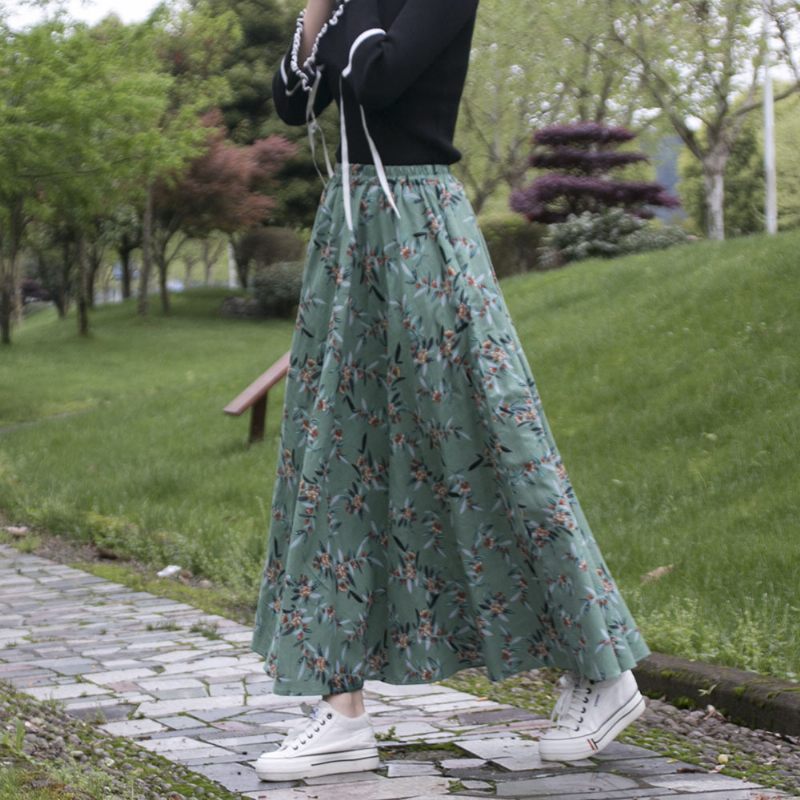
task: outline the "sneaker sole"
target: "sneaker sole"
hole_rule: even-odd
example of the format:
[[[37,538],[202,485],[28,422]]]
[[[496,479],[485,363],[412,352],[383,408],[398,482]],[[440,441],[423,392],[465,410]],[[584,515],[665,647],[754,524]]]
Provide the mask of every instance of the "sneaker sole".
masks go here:
[[[255,769],[256,773],[261,780],[268,781],[279,781],[309,778],[333,774],[346,773],[372,770],[380,767],[380,760],[377,749],[373,748],[358,750],[353,750],[342,753],[329,753],[288,759],[285,765],[277,764],[273,767],[260,767],[256,762]]]
[[[619,733],[638,718],[644,712],[646,707],[644,698],[638,690],[625,704],[596,731],[595,735],[573,741],[553,743],[545,742],[540,742],[540,756],[542,760],[565,761],[584,759],[601,751],[616,738]],[[545,752],[541,750],[541,744],[545,744]]]

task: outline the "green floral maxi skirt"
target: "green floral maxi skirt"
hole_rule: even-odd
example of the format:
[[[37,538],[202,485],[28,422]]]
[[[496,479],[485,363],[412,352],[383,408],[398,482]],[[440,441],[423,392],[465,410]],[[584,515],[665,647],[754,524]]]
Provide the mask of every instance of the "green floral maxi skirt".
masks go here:
[[[270,532],[252,647],[262,655],[277,694],[315,695],[356,690],[369,678],[397,684],[432,682],[467,667],[485,665],[491,681],[541,666],[570,669],[597,680],[615,677],[650,653],[605,563],[571,485],[544,414],[532,373],[506,306],[490,257],[463,186],[446,165],[386,166],[386,174],[401,217],[391,209],[371,163],[350,166],[354,234],[345,225],[341,164],[323,190],[307,252],[286,384]]]

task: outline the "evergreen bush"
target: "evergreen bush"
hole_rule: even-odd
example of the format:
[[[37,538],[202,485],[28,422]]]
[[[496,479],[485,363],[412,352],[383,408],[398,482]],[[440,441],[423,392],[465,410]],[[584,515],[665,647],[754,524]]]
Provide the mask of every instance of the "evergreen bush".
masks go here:
[[[689,240],[687,233],[677,226],[660,226],[652,224],[619,208],[612,208],[599,213],[585,212],[579,215],[569,215],[565,222],[550,225],[544,238],[540,256],[545,266],[553,268],[574,261],[595,257],[609,258],[644,251],[663,249]]]
[[[253,277],[253,292],[263,314],[270,317],[274,316],[283,317],[292,316],[299,302],[302,286],[304,261],[283,261],[262,266],[257,269]]]
[[[500,278],[541,268],[539,253],[543,238],[546,232],[546,226],[531,224],[518,215],[510,212],[483,215],[480,220],[480,228],[487,245],[496,275]]]

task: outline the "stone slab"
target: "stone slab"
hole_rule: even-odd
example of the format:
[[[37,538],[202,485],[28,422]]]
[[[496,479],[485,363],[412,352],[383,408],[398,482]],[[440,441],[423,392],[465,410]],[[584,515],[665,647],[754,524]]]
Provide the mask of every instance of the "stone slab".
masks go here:
[[[468,769],[478,769],[484,766],[488,762],[484,759],[478,758],[450,758],[448,759],[443,759],[440,763],[442,768],[448,771]]]
[[[115,736],[132,737],[136,737],[147,734],[150,734],[167,730],[167,727],[151,719],[137,719],[105,724],[100,726],[104,730],[108,733]]]
[[[648,800],[662,797],[660,789],[640,787],[632,790],[624,790],[605,792],[572,793],[558,796],[558,800]],[[727,800],[727,798],[717,798],[717,800]],[[675,797],[670,794],[669,797]],[[541,797],[539,794],[535,797]]]
[[[423,762],[407,760],[406,761],[386,762],[382,762],[387,769],[387,778],[412,777],[422,775],[441,775],[441,772],[433,762]]]
[[[647,781],[655,787],[659,787],[678,792],[725,791],[740,789],[759,788],[758,784],[741,780],[730,776],[712,773],[693,773],[685,775],[663,776],[663,775],[648,777]]]
[[[418,800],[425,796],[446,797],[449,783],[448,779],[433,776],[407,777],[392,779],[382,778],[378,780],[346,782],[347,774],[338,776],[331,776],[331,782],[323,787],[315,786],[301,786],[289,789],[273,790],[264,787],[265,800],[411,800]]]
[[[234,697],[206,697],[148,702],[143,702],[139,707],[139,712],[145,716],[154,717],[171,716],[185,712],[235,708],[241,705],[243,697],[238,695]]]
[[[732,790],[728,789],[723,791],[682,793],[659,794],[654,796],[654,800],[778,800],[793,796],[770,789],[758,789]]]
[[[36,699],[47,700],[51,699],[60,700],[71,698],[102,695],[107,694],[105,689],[95,685],[83,683],[72,683],[64,685],[55,685],[39,687],[35,687],[25,690]]]
[[[533,779],[505,781],[497,785],[496,796],[515,798],[565,796],[570,794],[593,793],[596,797],[605,792],[636,790],[640,788],[639,782],[629,778],[596,771],[590,772],[565,772],[556,776],[544,775]]]

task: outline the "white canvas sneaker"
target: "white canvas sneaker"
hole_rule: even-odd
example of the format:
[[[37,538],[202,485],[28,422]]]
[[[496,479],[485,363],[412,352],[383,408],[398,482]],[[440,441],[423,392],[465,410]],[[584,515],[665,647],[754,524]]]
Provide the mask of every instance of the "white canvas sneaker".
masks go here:
[[[304,703],[300,705],[308,717],[292,728],[278,749],[263,753],[256,762],[255,771],[262,781],[281,781],[307,778],[324,775],[371,770],[380,766],[376,739],[372,725],[366,712],[359,717],[352,718],[340,713],[323,699],[313,708]]]
[[[555,725],[539,738],[540,757],[544,760],[570,761],[582,759],[600,752],[625,728],[643,713],[646,706],[631,670],[627,670],[618,677],[598,682],[590,682],[588,678],[568,671],[559,680],[562,691],[550,718]]]

